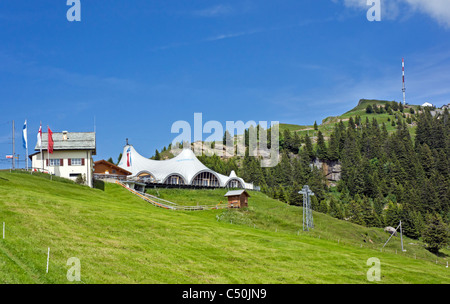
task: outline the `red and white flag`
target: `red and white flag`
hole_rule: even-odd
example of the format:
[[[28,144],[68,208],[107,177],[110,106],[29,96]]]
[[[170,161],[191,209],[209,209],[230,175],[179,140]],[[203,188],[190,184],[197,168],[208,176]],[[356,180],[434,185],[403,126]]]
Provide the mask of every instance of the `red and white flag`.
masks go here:
[[[48,152],[51,154],[53,154],[53,150],[54,142],[52,136],[53,134],[50,128],[48,126]]]

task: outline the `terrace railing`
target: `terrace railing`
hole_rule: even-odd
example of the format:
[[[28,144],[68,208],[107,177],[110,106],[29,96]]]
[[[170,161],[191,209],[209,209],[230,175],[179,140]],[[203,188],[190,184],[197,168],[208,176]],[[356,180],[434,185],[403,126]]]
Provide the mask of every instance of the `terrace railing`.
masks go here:
[[[119,181],[114,182],[121,186],[139,197],[157,207],[170,210],[185,211],[194,211],[207,210],[224,209],[229,208],[227,204],[208,205],[186,206],[182,206],[172,202],[157,197],[149,194],[140,192],[128,187],[124,184]]]

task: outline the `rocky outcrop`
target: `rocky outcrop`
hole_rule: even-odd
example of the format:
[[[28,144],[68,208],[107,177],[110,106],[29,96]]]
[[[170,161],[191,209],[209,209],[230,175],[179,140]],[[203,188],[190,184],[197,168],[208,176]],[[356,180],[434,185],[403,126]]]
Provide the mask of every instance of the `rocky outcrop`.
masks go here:
[[[326,178],[330,184],[331,185],[335,185],[341,178],[341,163],[338,161],[323,161],[316,159],[313,163],[312,165],[322,170]]]
[[[392,227],[386,227],[385,226],[384,231],[390,233],[391,235],[394,234],[394,236],[397,236],[396,229]]]

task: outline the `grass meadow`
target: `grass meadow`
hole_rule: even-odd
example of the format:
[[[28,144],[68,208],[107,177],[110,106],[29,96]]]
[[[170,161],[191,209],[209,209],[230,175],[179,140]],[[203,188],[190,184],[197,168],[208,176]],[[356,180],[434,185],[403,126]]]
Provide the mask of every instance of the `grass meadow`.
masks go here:
[[[384,253],[379,250],[388,235],[378,229],[369,229],[333,219],[325,215],[314,213],[316,228],[310,233],[301,233],[301,208],[287,205],[269,198],[262,193],[252,192],[247,210],[219,210],[190,212],[165,210],[153,206],[114,184],[106,184],[104,190],[94,189],[59,180],[50,180],[45,177],[16,172],[0,171],[0,223],[5,222],[5,238],[0,239],[0,283],[28,283],[59,284],[70,283],[66,277],[68,269],[67,260],[73,256],[81,261],[81,284],[104,283],[166,283],[170,284],[187,283],[282,283],[367,283],[368,259],[375,256],[381,260],[381,283],[450,283],[450,275],[441,256],[437,265],[417,241],[407,240],[407,252],[394,254],[400,243],[396,239]],[[202,190],[198,191],[171,189],[151,189],[150,193],[180,204],[218,204],[226,190]],[[49,270],[46,274],[47,251],[50,247]],[[420,257],[415,260],[413,252]]]

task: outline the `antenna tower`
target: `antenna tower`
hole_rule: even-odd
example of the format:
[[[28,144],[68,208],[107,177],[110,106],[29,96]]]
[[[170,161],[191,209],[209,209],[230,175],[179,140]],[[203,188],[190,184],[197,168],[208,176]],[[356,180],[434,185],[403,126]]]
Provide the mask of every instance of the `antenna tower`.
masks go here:
[[[405,65],[404,58],[402,58],[402,84],[403,100],[403,105],[406,105],[406,96],[405,92],[406,94],[405,79]]]

